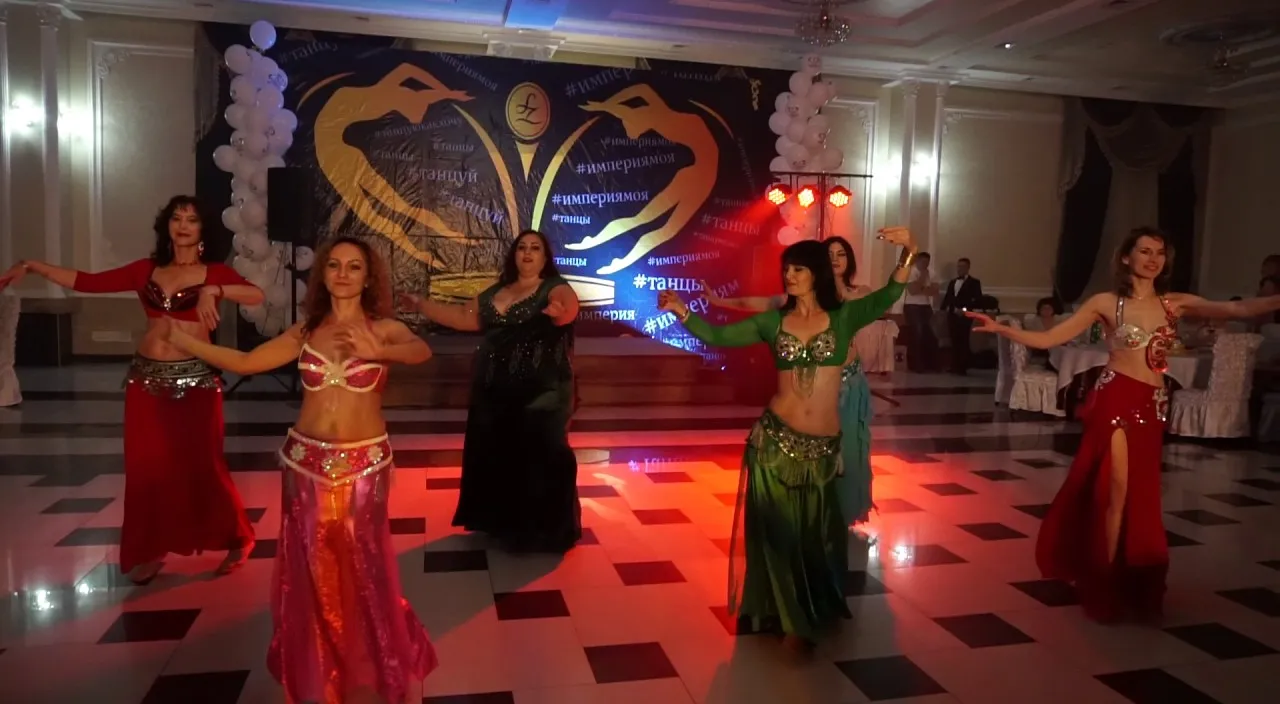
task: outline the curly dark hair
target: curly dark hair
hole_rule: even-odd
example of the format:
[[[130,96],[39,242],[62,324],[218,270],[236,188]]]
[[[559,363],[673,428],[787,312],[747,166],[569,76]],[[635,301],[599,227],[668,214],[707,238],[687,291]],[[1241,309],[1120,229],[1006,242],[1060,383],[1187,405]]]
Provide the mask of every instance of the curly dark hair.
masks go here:
[[[1131,268],[1124,260],[1131,255],[1140,240],[1145,237],[1159,241],[1164,247],[1166,260],[1163,268],[1153,281],[1153,286],[1156,294],[1162,296],[1170,292],[1171,280],[1174,269],[1175,248],[1163,232],[1153,227],[1144,226],[1133,229],[1121,243],[1114,254],[1112,263],[1113,277],[1113,291],[1117,296],[1128,297],[1133,293]]]
[[[393,317],[392,295],[389,272],[385,261],[365,240],[350,236],[339,236],[324,243],[316,253],[313,267],[309,276],[307,293],[303,305],[305,320],[302,330],[305,335],[313,332],[321,325],[332,310],[332,299],[324,282],[325,271],[333,250],[339,245],[346,244],[359,248],[367,265],[366,276],[366,285],[361,295],[361,306],[367,316],[374,320]]]
[[[834,245],[842,249],[846,256],[847,264],[846,268],[840,279],[845,288],[854,288],[853,281],[856,275],[857,269],[857,263],[854,251],[850,243],[843,237],[836,236],[829,238],[823,242],[828,247],[828,255],[831,246]]]
[[[521,241],[526,237],[535,237],[541,242],[545,255],[545,262],[539,276],[544,280],[561,276],[555,264],[552,249],[548,239],[542,232],[535,230],[524,230],[511,243],[506,254],[499,280],[499,286],[507,286],[515,282],[519,276],[516,264],[516,252]]]
[[[814,291],[818,305],[825,311],[835,311],[844,303],[836,286],[836,280],[830,262],[827,243],[813,240],[805,240],[789,246],[782,253],[781,272],[785,288],[786,271],[789,266],[808,268],[813,277]],[[796,304],[796,297],[788,295],[786,303],[781,308],[784,314],[794,309]]]
[[[209,208],[198,197],[187,195],[176,195],[171,198],[166,205],[159,210],[154,221],[155,246],[151,257],[156,266],[166,266],[172,264],[175,256],[173,242],[169,230],[169,224],[176,213],[182,210],[194,210],[200,222],[202,250],[200,256],[201,261],[206,262],[218,261],[222,243],[226,241],[226,230],[222,223],[220,215]]]

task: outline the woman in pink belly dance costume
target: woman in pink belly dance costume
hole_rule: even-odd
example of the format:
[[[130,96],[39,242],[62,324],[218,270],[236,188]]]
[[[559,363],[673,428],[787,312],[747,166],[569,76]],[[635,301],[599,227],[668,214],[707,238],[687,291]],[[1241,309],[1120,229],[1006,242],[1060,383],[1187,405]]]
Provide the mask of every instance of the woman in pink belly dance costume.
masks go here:
[[[1096,621],[1151,620],[1161,616],[1168,564],[1168,546],[1161,513],[1160,478],[1168,398],[1164,383],[1168,351],[1176,338],[1176,321],[1181,314],[1220,318],[1246,318],[1280,308],[1280,296],[1232,302],[1210,302],[1194,295],[1167,292],[1174,254],[1164,235],[1151,227],[1134,230],[1118,249],[1113,261],[1114,290],[1091,297],[1068,319],[1046,331],[1031,331],[1006,327],[979,313],[967,313],[980,323],[976,330],[996,333],[1032,348],[1047,349],[1070,341],[1099,319],[1106,327],[1110,353],[1108,364],[1083,408],[1084,433],[1068,475],[1043,522],[1037,541],[1036,560],[1044,576],[1073,583],[1086,614]]]
[[[290,701],[341,704],[373,695],[390,704],[403,704],[410,680],[421,680],[438,664],[425,630],[402,596],[396,559],[390,540],[388,508],[393,456],[380,406],[389,363],[420,364],[431,356],[427,344],[391,315],[391,297],[385,265],[362,240],[339,236],[318,251],[305,302],[306,320],[248,353],[215,346],[171,327],[170,342],[212,365],[246,376],[277,368],[296,358],[304,389],[300,417],[281,448],[283,509],[272,599],[274,633],[268,657],[270,672],[283,684]]]

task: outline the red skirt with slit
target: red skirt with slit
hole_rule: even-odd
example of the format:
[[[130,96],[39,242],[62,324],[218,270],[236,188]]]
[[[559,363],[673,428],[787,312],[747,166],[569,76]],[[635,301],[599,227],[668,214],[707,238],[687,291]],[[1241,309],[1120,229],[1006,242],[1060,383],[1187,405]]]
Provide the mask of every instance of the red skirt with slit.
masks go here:
[[[209,367],[195,360],[163,362],[137,357],[130,370],[125,388],[124,449],[125,486],[124,513],[120,546],[120,570],[125,573],[139,565],[163,559],[167,553],[190,555],[207,550],[218,551],[245,546],[253,540],[254,533],[224,458],[224,428],[221,385]]]
[[[1166,390],[1105,369],[1083,408],[1084,433],[1067,477],[1045,517],[1037,540],[1036,559],[1043,576],[1072,583],[1087,615],[1096,621],[1151,620],[1161,616],[1168,564],[1168,548],[1161,507],[1162,448],[1168,405]],[[1112,437],[1117,431],[1125,433],[1128,474],[1122,521],[1114,559],[1109,559],[1106,518],[1112,495]]]

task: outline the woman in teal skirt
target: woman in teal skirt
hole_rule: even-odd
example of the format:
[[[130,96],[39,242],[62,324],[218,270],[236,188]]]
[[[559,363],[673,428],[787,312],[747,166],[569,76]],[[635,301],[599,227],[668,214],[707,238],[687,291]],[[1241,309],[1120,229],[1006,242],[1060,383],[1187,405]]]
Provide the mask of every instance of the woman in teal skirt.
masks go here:
[[[880,238],[905,247],[897,267],[886,286],[858,300],[842,301],[824,243],[808,241],[789,246],[783,253],[782,276],[788,300],[783,306],[726,326],[716,326],[693,314],[674,291],[660,294],[659,307],[675,314],[691,335],[711,346],[740,347],[763,342],[772,348],[779,381],[776,393],[747,439],[732,531],[730,555],[729,611],[749,630],[780,630],[789,649],[809,651],[818,637],[851,615],[845,600],[848,532],[839,497],[842,445],[839,407],[849,346],[856,332],[885,313],[902,294],[916,248],[908,229],[890,228],[880,231]]]
[[[838,494],[846,526],[866,523],[874,506],[872,488],[873,478],[870,460],[870,424],[873,414],[870,388],[855,347],[851,343],[850,354],[842,372],[842,382],[839,400],[839,415],[841,423],[841,459],[843,471],[838,486]],[[839,236],[825,241],[838,292],[843,301],[857,300],[873,292],[869,287],[855,285],[853,281],[857,270],[856,257],[849,242]],[[713,289],[702,282],[710,305],[747,312],[762,312],[783,307],[789,298],[786,294],[767,297],[722,298],[714,294]]]

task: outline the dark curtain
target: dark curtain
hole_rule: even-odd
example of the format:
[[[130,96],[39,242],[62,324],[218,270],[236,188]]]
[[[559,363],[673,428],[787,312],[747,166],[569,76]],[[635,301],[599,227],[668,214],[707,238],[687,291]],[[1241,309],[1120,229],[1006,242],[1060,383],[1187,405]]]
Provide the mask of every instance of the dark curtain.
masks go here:
[[[1064,201],[1061,232],[1056,260],[1055,293],[1063,304],[1079,300],[1090,279],[1096,255],[1102,239],[1111,185],[1112,171],[1110,163],[1090,130],[1086,134],[1085,156],[1080,177],[1066,195]]]
[[[1168,237],[1174,251],[1172,287],[1176,291],[1190,291],[1194,273],[1193,260],[1196,226],[1197,198],[1196,180],[1194,169],[1194,146],[1189,140],[1170,167],[1160,175],[1158,189],[1158,226]]]

